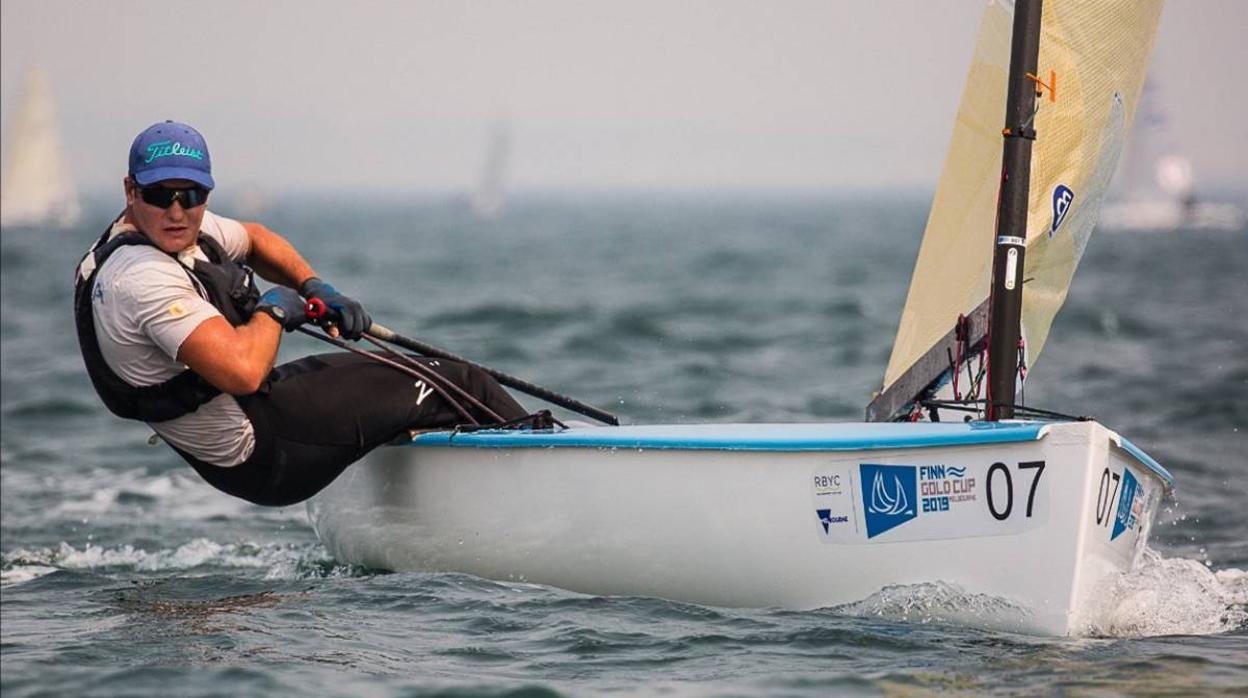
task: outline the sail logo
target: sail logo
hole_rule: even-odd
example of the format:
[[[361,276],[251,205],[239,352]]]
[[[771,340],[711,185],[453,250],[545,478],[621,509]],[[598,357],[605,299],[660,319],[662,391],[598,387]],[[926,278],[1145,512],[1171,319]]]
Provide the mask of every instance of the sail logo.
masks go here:
[[[1070,209],[1073,203],[1075,196],[1074,192],[1064,184],[1060,184],[1054,189],[1052,203],[1053,214],[1051,228],[1049,232],[1049,237],[1053,236],[1061,225]]]
[[[860,478],[865,520],[868,538],[872,538],[916,518],[917,514],[917,470],[915,466],[860,464]]]
[[[1138,481],[1129,469],[1124,469],[1121,495],[1118,501],[1118,506],[1110,538],[1111,542],[1123,533],[1135,527],[1138,521],[1142,508],[1134,506],[1138,489]]]

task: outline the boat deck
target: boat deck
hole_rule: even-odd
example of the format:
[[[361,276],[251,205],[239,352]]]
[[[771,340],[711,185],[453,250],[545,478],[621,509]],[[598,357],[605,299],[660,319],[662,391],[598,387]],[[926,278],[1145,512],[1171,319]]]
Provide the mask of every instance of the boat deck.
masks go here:
[[[717,423],[705,424],[605,426],[578,425],[563,431],[490,430],[471,432],[438,431],[420,434],[410,442],[410,446],[425,447],[479,448],[575,448],[751,451],[843,451],[901,449],[994,444],[1032,441],[1042,438],[1052,423],[1031,421],[988,422],[975,421],[959,423],[840,423],[748,424]],[[1157,462],[1128,440],[1110,432],[1117,445],[1168,483],[1174,482],[1172,476]]]

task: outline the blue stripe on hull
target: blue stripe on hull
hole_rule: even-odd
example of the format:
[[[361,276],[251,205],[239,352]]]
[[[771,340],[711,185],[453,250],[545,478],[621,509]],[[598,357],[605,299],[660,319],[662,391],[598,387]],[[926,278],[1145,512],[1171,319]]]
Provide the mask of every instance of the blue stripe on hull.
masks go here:
[[[487,431],[465,433],[437,432],[422,434],[413,440],[413,445],[485,448],[555,448],[559,447],[758,451],[837,451],[990,444],[1036,440],[1046,424],[1038,422],[1009,422],[933,423],[912,423],[748,424],[644,425],[617,427],[578,427],[561,432]]]
[[[1162,478],[1168,487],[1173,486],[1174,478],[1163,466],[1134,444],[1124,437],[1120,437],[1122,449]]]
[[[412,446],[468,448],[572,448],[751,451],[847,451],[979,445],[1033,441],[1038,439],[1048,422],[1005,422],[933,423],[721,424],[639,425],[616,427],[580,426],[560,432],[499,430],[458,433],[444,431],[421,434],[411,441]],[[1125,438],[1121,438],[1121,448],[1171,486],[1174,478],[1164,467]]]

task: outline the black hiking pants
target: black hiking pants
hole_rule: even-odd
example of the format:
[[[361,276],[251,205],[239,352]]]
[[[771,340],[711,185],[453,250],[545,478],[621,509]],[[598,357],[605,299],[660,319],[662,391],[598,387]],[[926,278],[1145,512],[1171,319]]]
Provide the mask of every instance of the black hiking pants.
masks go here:
[[[256,393],[236,398],[255,429],[255,450],[242,464],[230,467],[211,465],[175,448],[206,481],[222,491],[260,505],[284,506],[304,501],[332,482],[344,469],[374,449],[413,429],[450,428],[467,420],[426,382],[366,357],[350,353],[314,355],[276,367]],[[461,363],[423,357],[411,357],[434,372],[457,385],[507,421],[528,414],[489,374]],[[496,421],[460,401],[483,425]]]

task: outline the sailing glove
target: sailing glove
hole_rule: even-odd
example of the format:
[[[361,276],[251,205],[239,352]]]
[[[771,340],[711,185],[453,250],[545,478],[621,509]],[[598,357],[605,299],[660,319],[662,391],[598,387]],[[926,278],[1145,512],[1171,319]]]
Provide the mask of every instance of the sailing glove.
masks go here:
[[[303,299],[293,290],[282,286],[277,286],[262,294],[255,308],[256,312],[263,312],[269,315],[282,326],[285,331],[292,331],[308,321]]]
[[[370,329],[372,322],[369,314],[359,302],[342,294],[331,285],[316,277],[312,277],[303,283],[301,290],[302,295],[308,299],[316,298],[323,302],[330,313],[330,318],[338,327],[339,331],[344,338],[351,340],[357,340]]]

